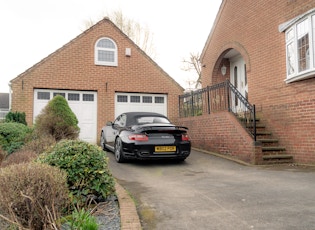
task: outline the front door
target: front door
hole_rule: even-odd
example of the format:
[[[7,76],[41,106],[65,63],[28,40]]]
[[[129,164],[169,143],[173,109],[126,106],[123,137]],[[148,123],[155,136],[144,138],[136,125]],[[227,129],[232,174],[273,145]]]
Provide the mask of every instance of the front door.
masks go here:
[[[248,89],[246,71],[246,65],[244,59],[240,56],[236,56],[238,57],[232,58],[230,60],[230,81],[241,94],[247,99],[248,97]],[[237,113],[242,112],[242,107],[241,102],[233,93],[232,98],[232,108],[233,112]]]

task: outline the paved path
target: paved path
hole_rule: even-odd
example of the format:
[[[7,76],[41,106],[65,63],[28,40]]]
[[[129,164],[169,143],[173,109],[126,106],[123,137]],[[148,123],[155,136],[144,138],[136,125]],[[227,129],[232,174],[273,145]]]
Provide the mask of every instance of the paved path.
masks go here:
[[[268,167],[246,166],[224,159],[196,151],[193,151],[191,156],[183,163],[178,164],[174,163],[157,162],[153,163],[147,162],[134,162],[119,164],[115,162],[113,154],[109,153],[110,162],[109,166],[113,174],[119,182],[134,198],[137,203],[143,230],[156,229],[160,230],[177,229],[206,229],[235,230],[254,229],[291,230],[315,229],[315,170],[292,166],[282,167]]]

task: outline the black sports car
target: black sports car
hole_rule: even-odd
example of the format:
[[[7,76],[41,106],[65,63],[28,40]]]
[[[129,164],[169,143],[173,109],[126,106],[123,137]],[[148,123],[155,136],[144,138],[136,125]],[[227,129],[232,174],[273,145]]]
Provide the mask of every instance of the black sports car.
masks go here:
[[[158,113],[144,112],[128,112],[118,116],[114,122],[108,122],[102,129],[100,139],[100,144],[103,149],[107,149],[114,152],[116,161],[120,163],[125,161],[128,159],[175,159],[181,161],[185,160],[190,155],[191,147],[191,143],[187,132],[188,128],[171,124],[167,117]]]

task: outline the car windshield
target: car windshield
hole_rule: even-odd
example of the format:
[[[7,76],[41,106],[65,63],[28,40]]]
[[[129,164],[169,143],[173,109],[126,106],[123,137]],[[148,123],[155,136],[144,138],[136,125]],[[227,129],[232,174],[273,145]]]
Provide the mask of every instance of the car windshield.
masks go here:
[[[148,124],[161,123],[168,124],[170,123],[168,119],[163,117],[151,116],[145,116],[141,117],[136,118],[137,124]]]

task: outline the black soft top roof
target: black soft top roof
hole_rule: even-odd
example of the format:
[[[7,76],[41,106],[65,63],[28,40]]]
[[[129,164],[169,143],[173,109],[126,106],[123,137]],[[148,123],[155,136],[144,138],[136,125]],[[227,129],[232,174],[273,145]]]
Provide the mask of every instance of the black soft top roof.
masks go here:
[[[127,117],[126,127],[127,126],[133,125],[137,123],[136,120],[136,119],[140,117],[149,116],[162,117],[168,119],[167,117],[161,114],[153,112],[127,112],[122,114],[125,114]]]

